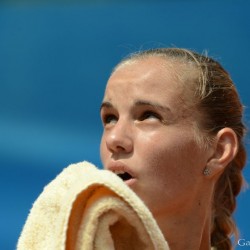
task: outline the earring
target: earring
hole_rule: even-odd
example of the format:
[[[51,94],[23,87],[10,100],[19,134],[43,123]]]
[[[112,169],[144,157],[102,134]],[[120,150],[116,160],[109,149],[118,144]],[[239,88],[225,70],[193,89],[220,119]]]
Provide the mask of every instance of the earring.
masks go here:
[[[207,167],[206,167],[203,172],[203,173],[205,176],[209,176],[211,174],[211,170]]]

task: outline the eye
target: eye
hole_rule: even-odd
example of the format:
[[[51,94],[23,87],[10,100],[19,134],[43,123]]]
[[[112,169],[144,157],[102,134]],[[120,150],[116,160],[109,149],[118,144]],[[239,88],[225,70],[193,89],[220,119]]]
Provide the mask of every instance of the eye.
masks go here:
[[[151,119],[156,119],[160,120],[161,118],[161,116],[155,112],[153,111],[146,111],[141,114],[143,115],[141,115],[139,120],[144,121],[142,120]]]
[[[113,124],[117,122],[118,118],[113,114],[105,114],[104,116],[103,114],[102,120],[104,125],[111,124]]]

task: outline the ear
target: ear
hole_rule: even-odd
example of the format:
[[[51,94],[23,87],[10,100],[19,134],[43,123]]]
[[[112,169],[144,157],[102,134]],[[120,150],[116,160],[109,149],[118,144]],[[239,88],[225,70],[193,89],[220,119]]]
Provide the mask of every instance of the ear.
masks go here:
[[[230,128],[222,128],[217,134],[215,139],[214,150],[213,156],[209,159],[206,166],[209,170],[211,174],[210,175],[211,177],[222,173],[228,164],[233,160],[237,153],[238,149],[238,141],[236,133]]]

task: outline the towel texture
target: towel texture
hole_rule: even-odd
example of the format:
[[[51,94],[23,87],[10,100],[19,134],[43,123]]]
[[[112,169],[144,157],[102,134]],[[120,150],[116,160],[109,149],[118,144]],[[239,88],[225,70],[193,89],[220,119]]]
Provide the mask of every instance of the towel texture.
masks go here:
[[[156,222],[148,209],[140,199],[136,195],[123,181],[112,172],[105,170],[99,170],[93,165],[87,162],[81,162],[83,163],[73,164],[62,171],[44,190],[35,202],[32,208],[25,224],[17,245],[17,250],[107,250],[168,250],[169,248]]]

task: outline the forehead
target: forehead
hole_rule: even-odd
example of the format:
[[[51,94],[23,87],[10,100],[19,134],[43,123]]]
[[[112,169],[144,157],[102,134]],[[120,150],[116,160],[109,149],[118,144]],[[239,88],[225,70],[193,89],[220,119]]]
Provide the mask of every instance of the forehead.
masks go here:
[[[130,59],[120,64],[116,69],[111,76],[114,76],[119,73],[126,73],[132,76],[132,75],[136,75],[140,74],[142,75],[146,73],[147,72],[156,72],[156,70],[158,74],[160,73],[161,75],[170,76],[170,75],[174,76],[176,75],[175,68],[178,66],[171,60],[158,56],[149,56],[151,57]]]
[[[156,103],[161,106],[168,107],[173,113],[182,113],[186,106],[184,102],[183,91],[183,87],[181,87],[180,81],[176,75],[176,65],[161,58],[155,57],[157,58],[151,58],[140,60],[132,61],[119,66],[109,79],[106,89],[103,102],[107,102],[112,103],[113,106],[118,107],[122,109],[126,109],[126,107],[131,107],[139,101],[152,103]]]
[[[168,61],[167,59],[158,57],[153,57],[151,58],[141,59],[127,62],[119,66],[113,73],[109,79],[107,85],[103,101],[103,103],[108,103],[120,110],[126,110],[127,108],[131,109],[138,102],[159,104],[159,106],[166,107],[179,118],[186,119],[188,116],[192,121],[196,113],[193,106],[194,102],[192,96],[187,89],[181,75],[183,65],[180,63]]]
[[[170,87],[180,87],[180,80],[178,72],[178,65],[175,63],[167,60],[167,59],[159,57],[151,57],[147,58],[126,61],[117,67],[119,68],[116,69],[108,80],[107,89],[113,89],[137,87],[141,89],[141,90],[145,89],[147,90],[151,88],[152,91],[156,89],[170,89]]]

